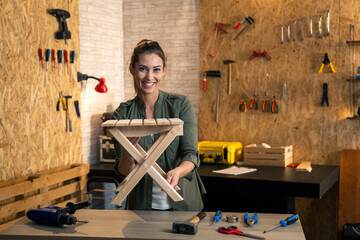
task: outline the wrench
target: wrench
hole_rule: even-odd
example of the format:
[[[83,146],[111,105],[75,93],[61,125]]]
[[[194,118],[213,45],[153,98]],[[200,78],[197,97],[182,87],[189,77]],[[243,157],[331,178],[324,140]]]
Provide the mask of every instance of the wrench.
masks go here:
[[[288,24],[287,27],[287,41],[290,42],[290,24]]]
[[[309,20],[309,30],[310,28],[309,38],[312,38],[313,34],[311,33],[313,33],[312,28],[312,19],[310,15]]]
[[[319,31],[318,38],[321,39],[323,37],[321,33],[321,21],[322,17],[323,16],[319,15]]]
[[[330,36],[330,13],[328,9],[327,12],[327,20],[326,27],[326,31],[324,35],[325,36]]]
[[[283,44],[284,43],[283,38],[283,25],[281,25],[281,39],[280,44]]]
[[[293,31],[294,33],[293,37],[293,41],[296,41],[296,21],[294,21],[294,27]]]
[[[301,19],[301,36],[300,40],[304,40],[303,28],[304,26],[304,19]]]

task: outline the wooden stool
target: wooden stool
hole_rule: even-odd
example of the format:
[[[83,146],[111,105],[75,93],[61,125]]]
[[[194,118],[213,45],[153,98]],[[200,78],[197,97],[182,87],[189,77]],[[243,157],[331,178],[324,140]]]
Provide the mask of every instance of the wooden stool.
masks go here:
[[[118,193],[116,197],[112,200],[112,204],[120,205],[123,200],[128,196],[131,191],[147,172],[152,178],[169,196],[175,202],[184,200],[179,194],[165,179],[166,174],[156,162],[156,161],[174,139],[177,135],[183,136],[183,121],[177,118],[163,119],[157,119],[109,120],[103,123],[101,127],[106,127],[108,131],[123,147],[135,160],[137,163],[134,168],[124,180],[120,184],[117,189]],[[160,136],[154,143],[147,152],[138,144],[135,146],[129,141],[127,137],[139,137],[158,133],[161,132]]]

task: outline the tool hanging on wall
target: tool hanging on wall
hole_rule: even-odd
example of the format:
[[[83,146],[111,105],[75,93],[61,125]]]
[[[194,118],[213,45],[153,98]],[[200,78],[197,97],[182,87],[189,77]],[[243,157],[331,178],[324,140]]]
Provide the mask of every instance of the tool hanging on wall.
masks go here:
[[[66,19],[70,18],[70,14],[68,11],[60,9],[51,9],[47,11],[49,12],[48,13],[57,18],[57,19],[59,23],[59,31],[55,33],[55,39],[64,39],[66,45],[66,39],[71,39],[71,33],[68,29],[67,22],[66,24]]]
[[[241,112],[245,112],[246,114],[247,110],[247,106],[245,94],[243,94],[241,99],[240,100],[239,111]]]
[[[279,112],[278,101],[274,95],[273,97],[271,111],[273,113],[277,113]]]
[[[42,69],[44,69],[44,56],[43,49],[41,48],[38,49],[39,60],[41,64]]]
[[[70,66],[71,64],[70,69],[70,83],[72,80],[72,76],[73,68],[75,57],[75,51],[73,50],[71,51],[70,52]]]
[[[287,94],[287,85],[284,81],[283,86],[283,94],[284,100],[286,100]]]
[[[309,20],[309,38],[312,38],[313,34],[312,25],[312,19],[310,15]]]
[[[73,102],[75,103],[74,104],[77,116],[80,118],[80,114],[79,101],[77,100]]]
[[[56,59],[57,61],[56,56],[56,51],[57,50],[53,49],[52,48],[51,53],[53,65],[53,70],[55,74],[56,64]]]
[[[300,40],[304,40],[304,33],[303,35],[304,31],[303,29],[304,25],[304,19],[301,19],[301,36]]]
[[[322,73],[323,69],[325,65],[329,65],[333,73],[335,73],[336,72],[330,60],[329,59],[328,55],[329,54],[325,53],[325,56],[321,66],[318,72],[319,74]]]
[[[319,15],[318,28],[319,26],[318,32],[319,30],[318,38],[321,39],[322,38],[322,34],[320,33],[322,33],[321,24],[322,17],[323,16]]]
[[[62,50],[58,50],[57,53],[59,68],[59,75],[62,76]]]
[[[68,75],[69,73],[69,58],[68,51],[66,50],[64,50],[64,61],[66,65],[67,71],[66,71]]]
[[[324,106],[325,102],[327,106],[329,106],[328,93],[328,83],[324,83],[323,86],[323,94],[321,102],[321,106]]]
[[[213,57],[215,56],[218,42],[221,31],[227,33],[225,29],[224,30],[224,26],[231,25],[229,24],[225,24],[220,22],[216,22],[214,28],[211,43],[208,53],[209,55]]]
[[[290,42],[290,24],[288,24],[287,27],[287,42]]]
[[[50,57],[50,49],[46,49],[45,52],[45,56],[46,68],[46,72],[48,69],[48,65]]]
[[[355,38],[355,32],[354,25],[350,24],[349,35],[349,48],[350,74],[350,117],[354,117],[354,95],[353,97],[354,90],[354,86],[353,84],[355,72],[355,50],[353,42]]]
[[[269,97],[266,91],[265,90],[262,106],[262,111],[265,112],[269,112],[270,110],[270,102]]]
[[[253,109],[253,107],[256,111],[258,108],[258,102],[257,93],[258,92],[254,91],[253,97],[249,106],[250,109]]]
[[[234,38],[233,40],[236,40],[241,33],[249,26],[254,23],[254,19],[252,17],[248,16],[242,21],[242,23],[245,19],[247,22],[247,23]]]
[[[67,107],[65,99],[63,95],[62,91],[59,92],[59,97],[57,102],[56,109],[58,111],[60,111],[60,104],[62,104],[64,112],[65,110],[66,112]]]
[[[269,61],[271,61],[272,58],[271,57],[267,52],[265,49],[263,52],[258,52],[254,50],[253,49],[253,54],[248,58],[251,62],[255,57],[264,57]]]
[[[328,9],[327,12],[327,18],[326,27],[326,31],[324,35],[325,37],[330,36],[330,13]]]
[[[293,29],[293,41],[296,41],[296,21],[294,21],[293,26],[294,26]]]
[[[224,64],[227,64],[228,66],[228,95],[231,95],[231,72],[232,74],[231,70],[231,67],[232,63],[236,62],[233,60],[228,59],[230,60],[226,60],[225,59]]]
[[[283,38],[283,30],[284,26],[282,24],[281,27],[281,39],[280,44],[283,44],[284,43]]]
[[[68,95],[69,96],[65,96],[66,102],[66,107],[67,105],[66,112],[66,131],[68,132],[72,132],[72,123],[70,119],[69,112],[69,108],[68,99],[72,98],[72,96]]]
[[[204,79],[203,83],[205,87],[203,87],[204,91],[206,88],[206,78],[208,77],[212,77],[217,79],[216,99],[215,108],[215,122],[218,122],[218,112],[219,110],[220,86],[221,72],[216,70],[217,71],[205,71],[204,74]]]

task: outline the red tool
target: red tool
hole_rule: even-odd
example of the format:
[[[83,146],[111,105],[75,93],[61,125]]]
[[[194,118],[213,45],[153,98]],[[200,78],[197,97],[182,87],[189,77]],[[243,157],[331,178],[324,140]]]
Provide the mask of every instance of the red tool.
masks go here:
[[[218,230],[220,233],[227,234],[233,234],[242,236],[250,238],[259,239],[264,239],[266,238],[250,234],[247,234],[239,230],[238,227],[234,226],[230,226],[226,228],[224,227],[219,227]]]
[[[251,61],[256,57],[264,57],[269,61],[271,61],[272,58],[271,57],[267,52],[265,49],[262,53],[261,51],[261,53],[254,50],[253,49],[253,53],[249,58],[250,62]]]
[[[258,109],[258,100],[256,91],[254,91],[254,93],[253,97],[249,106],[250,109]]]
[[[242,21],[237,24],[234,28],[235,30],[242,26],[243,22],[244,23],[246,19],[245,17]]]
[[[247,25],[245,25],[239,33],[235,36],[233,40],[236,40],[239,35],[249,26],[254,22],[254,19],[252,17],[248,16],[244,18],[244,20],[239,24],[241,25],[237,27],[240,27],[245,20],[248,22]]]
[[[68,51],[66,50],[64,50],[64,58],[66,65],[68,75],[69,73],[69,58]]]
[[[213,34],[211,44],[208,52],[210,56],[214,57],[216,53],[216,50],[218,41],[221,31],[227,33],[224,29],[223,27],[231,24],[225,24],[220,22],[216,22],[215,25],[213,32]]]
[[[53,49],[52,48],[51,53],[53,64],[53,69],[55,73],[56,63],[56,51],[57,50]]]
[[[271,111],[273,113],[278,113],[278,109],[279,111],[278,106],[278,101],[274,95],[272,102],[272,106]]]
[[[42,47],[41,49],[40,47],[38,51],[39,57],[39,59],[41,63],[43,70],[44,68],[44,55]]]

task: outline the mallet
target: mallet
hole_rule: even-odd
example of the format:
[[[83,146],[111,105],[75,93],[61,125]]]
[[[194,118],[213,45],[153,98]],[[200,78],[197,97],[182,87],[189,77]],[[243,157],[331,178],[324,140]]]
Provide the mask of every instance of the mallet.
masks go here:
[[[181,222],[179,221],[173,222],[173,233],[185,234],[194,235],[197,233],[197,226],[200,221],[206,216],[206,213],[204,212],[200,212],[194,217],[186,222]]]

